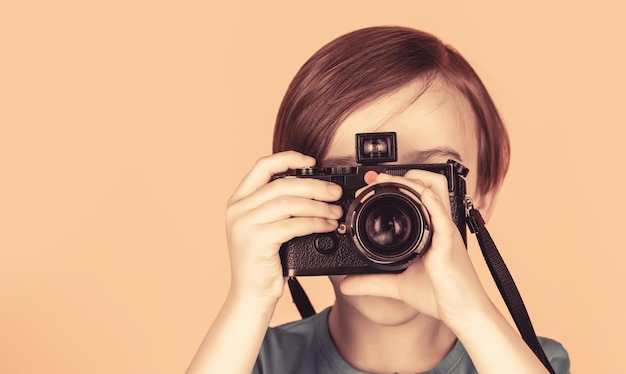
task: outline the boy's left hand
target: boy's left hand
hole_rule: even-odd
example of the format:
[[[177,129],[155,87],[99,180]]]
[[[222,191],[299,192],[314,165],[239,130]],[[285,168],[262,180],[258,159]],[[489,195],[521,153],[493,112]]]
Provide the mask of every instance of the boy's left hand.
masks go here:
[[[478,313],[491,303],[481,284],[473,266],[458,228],[452,220],[446,176],[422,170],[411,170],[402,177],[379,174],[375,179],[370,175],[365,181],[377,183],[392,182],[400,183],[412,188],[421,195],[421,199],[430,214],[433,228],[432,241],[429,249],[402,273],[354,275],[347,276],[341,283],[341,292],[347,295],[366,295],[393,298],[404,302],[424,314],[441,320],[450,327],[463,325],[465,321],[469,321]]]

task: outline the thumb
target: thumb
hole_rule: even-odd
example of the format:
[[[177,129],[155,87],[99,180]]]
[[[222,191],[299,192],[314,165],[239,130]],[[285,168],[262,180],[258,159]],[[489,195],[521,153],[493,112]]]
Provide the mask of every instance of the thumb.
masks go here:
[[[398,284],[398,274],[362,274],[360,275],[348,275],[340,282],[340,291],[346,295],[353,296],[369,296],[386,297],[401,300]]]

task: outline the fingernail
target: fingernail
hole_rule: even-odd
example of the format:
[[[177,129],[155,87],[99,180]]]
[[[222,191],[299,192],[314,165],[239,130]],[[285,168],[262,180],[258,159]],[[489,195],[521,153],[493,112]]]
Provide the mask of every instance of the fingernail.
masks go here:
[[[371,170],[367,171],[364,176],[364,181],[368,184],[370,184],[374,182],[376,180],[377,174],[375,171]]]

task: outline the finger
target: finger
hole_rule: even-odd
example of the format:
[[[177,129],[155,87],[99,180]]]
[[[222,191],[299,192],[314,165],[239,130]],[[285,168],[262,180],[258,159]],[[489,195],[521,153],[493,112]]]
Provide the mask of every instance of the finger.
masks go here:
[[[398,274],[363,274],[361,275],[348,275],[340,282],[340,291],[346,295],[353,296],[369,296],[386,297],[401,300],[398,284]]]
[[[291,196],[282,196],[267,202],[252,210],[248,214],[249,221],[255,224],[263,224],[287,219],[293,217],[317,217],[337,220],[342,216],[343,212],[342,208],[337,205],[309,199],[305,199]]]
[[[397,183],[408,186],[414,189],[417,194],[420,195],[422,190],[425,186],[418,181],[410,180],[400,176],[393,176],[384,173],[378,174],[372,171],[368,171],[364,177],[368,185],[364,186],[360,188],[355,191],[355,196],[359,196],[365,190],[373,185],[381,183]]]
[[[278,245],[282,244],[298,236],[303,236],[315,233],[322,233],[334,231],[338,226],[337,220],[328,219],[317,217],[296,217],[280,221],[276,221],[259,226],[259,232],[262,232],[268,238],[268,242]]]
[[[377,183],[390,182],[394,182],[406,185],[414,189],[420,196],[426,188],[433,189],[437,193],[444,205],[448,210],[447,215],[451,216],[449,196],[447,180],[444,175],[423,170],[411,170],[401,177],[399,176],[393,176],[386,174],[378,174],[376,181]]]
[[[265,157],[259,159],[246,175],[231,197],[228,203],[237,201],[250,194],[269,182],[274,174],[285,172],[290,169],[315,166],[315,159],[309,156],[293,151],[285,151]]]
[[[338,200],[342,194],[342,188],[337,184],[326,181],[313,178],[292,178],[288,177],[277,179],[259,188],[253,193],[235,203],[231,208],[237,211],[244,211],[253,209],[270,201],[284,196],[288,196],[329,202]]]
[[[377,174],[376,183],[398,183],[412,188],[416,192],[421,195],[422,191],[428,187],[423,183],[417,180],[408,179],[404,177],[400,176],[393,176],[385,173]]]
[[[355,191],[355,196],[357,196],[370,185],[376,183],[377,178],[379,174],[372,170],[370,170],[365,173],[364,177],[364,181],[366,185],[360,188]]]
[[[370,184],[375,182],[377,175],[376,171],[370,170],[369,171],[365,173],[364,178],[365,183]]]
[[[417,169],[412,169],[407,172],[404,176],[405,178],[413,180],[413,179],[418,180],[427,187],[433,189],[441,198],[443,202],[448,204],[447,206],[449,209],[449,190],[448,181],[445,175],[425,170]]]
[[[458,234],[458,230],[450,218],[449,200],[447,205],[445,204],[438,194],[428,187],[422,191],[422,201],[430,213],[432,222],[434,235],[440,237],[449,237],[456,231]]]

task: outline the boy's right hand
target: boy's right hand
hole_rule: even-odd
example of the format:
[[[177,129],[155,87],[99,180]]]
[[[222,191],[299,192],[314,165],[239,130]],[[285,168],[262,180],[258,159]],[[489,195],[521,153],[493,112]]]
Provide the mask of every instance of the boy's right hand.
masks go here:
[[[231,266],[231,284],[230,295],[241,300],[250,301],[258,305],[274,308],[278,300],[282,295],[285,281],[279,256],[280,245],[297,236],[331,231],[337,228],[337,221],[342,215],[341,207],[326,203],[338,200],[341,196],[341,187],[330,182],[309,178],[281,178],[271,181],[272,175],[292,169],[312,166],[316,163],[313,158],[294,151],[285,151],[259,159],[242,181],[229,200],[226,212],[226,227]]]

